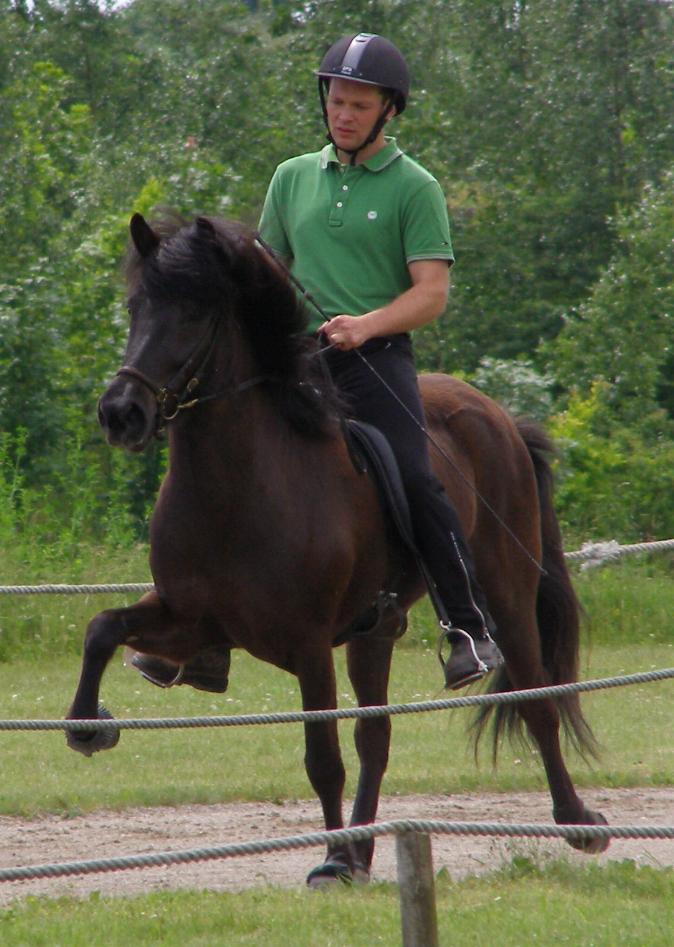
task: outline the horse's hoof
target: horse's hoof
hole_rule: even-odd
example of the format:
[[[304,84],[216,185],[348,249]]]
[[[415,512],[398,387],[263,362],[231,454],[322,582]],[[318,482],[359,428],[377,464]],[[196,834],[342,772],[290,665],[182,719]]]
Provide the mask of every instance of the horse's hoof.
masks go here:
[[[352,884],[359,886],[363,886],[369,884],[370,880],[370,872],[364,865],[355,865],[352,874]]]
[[[100,729],[92,731],[81,731],[67,730],[66,735],[67,745],[72,749],[90,758],[96,752],[113,748],[119,741],[120,734],[118,729],[112,729],[106,730]],[[98,710],[98,719],[113,719],[112,715],[100,704]]]
[[[575,849],[587,854],[599,854],[607,850],[610,844],[610,838],[596,837],[592,838],[586,837],[587,838],[570,839],[566,839],[567,843]],[[583,818],[573,824],[584,825],[608,825],[607,820],[601,813],[586,809]]]
[[[309,874],[307,878],[307,886],[313,889],[318,889],[333,886],[340,883],[349,885],[354,882],[354,874],[349,865],[342,861],[328,859],[322,864],[313,869]]]

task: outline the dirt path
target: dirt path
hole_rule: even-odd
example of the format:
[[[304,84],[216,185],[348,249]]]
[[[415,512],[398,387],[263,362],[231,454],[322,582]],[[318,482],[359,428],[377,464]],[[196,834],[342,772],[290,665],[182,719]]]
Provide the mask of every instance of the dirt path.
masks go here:
[[[32,820],[0,816],[0,867],[7,867],[185,849],[305,833],[322,829],[317,802],[301,802],[276,805],[256,803],[126,810],[122,812],[102,811],[72,819],[53,816]],[[70,878],[0,884],[0,904],[31,894],[84,896],[95,890],[105,895],[132,895],[158,890],[191,888],[233,891],[268,884],[280,886],[301,886],[308,871],[323,858],[319,849],[305,849],[293,852],[236,858],[164,868],[135,870]],[[451,797],[435,796],[388,797],[381,800],[380,821],[402,818],[427,818],[453,821],[550,822],[550,805],[546,792],[514,795],[472,794]],[[566,855],[574,859],[584,859],[559,840],[508,840],[436,835],[433,840],[434,870],[447,869],[453,879],[494,869],[509,861],[514,851],[538,858]],[[674,787],[661,789],[622,789],[586,791],[583,798],[590,807],[601,810],[613,825],[674,825]],[[627,840],[613,842],[607,853],[597,858],[631,859],[639,864],[674,865],[674,841]],[[372,878],[376,880],[396,880],[395,845],[393,838],[378,839]]]

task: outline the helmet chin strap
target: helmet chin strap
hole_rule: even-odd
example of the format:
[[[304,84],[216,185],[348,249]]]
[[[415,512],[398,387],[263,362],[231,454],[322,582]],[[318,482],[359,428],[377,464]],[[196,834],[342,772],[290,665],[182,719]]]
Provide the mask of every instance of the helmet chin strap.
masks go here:
[[[359,152],[365,148],[376,139],[386,124],[388,112],[394,103],[392,98],[390,97],[385,100],[381,113],[367,136],[362,143],[353,149],[348,149],[338,146],[330,132],[325,94],[325,80],[319,78],[319,92],[323,116],[327,131],[327,140],[334,145],[337,150],[349,155],[351,166],[355,165],[355,161]]]

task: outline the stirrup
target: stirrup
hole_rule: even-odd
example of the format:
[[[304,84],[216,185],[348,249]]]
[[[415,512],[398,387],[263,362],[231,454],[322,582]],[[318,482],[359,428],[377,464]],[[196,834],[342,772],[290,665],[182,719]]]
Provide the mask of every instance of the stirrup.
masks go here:
[[[445,660],[442,654],[442,648],[445,641],[450,641],[451,647],[450,635],[455,634],[464,636],[467,640],[476,665],[475,680],[482,676],[490,670],[486,663],[478,656],[475,645],[475,641],[469,633],[462,629],[455,626],[448,622],[441,621],[440,626],[442,630],[438,640],[437,653],[438,658],[441,665],[444,670],[449,660],[451,660],[451,650],[449,657]],[[484,637],[493,642],[493,640],[486,630]]]
[[[125,655],[124,663],[138,671],[143,678],[154,685],[167,689],[182,682],[185,669],[184,663],[177,666],[177,672],[173,673],[174,666],[170,662],[147,655],[136,652],[130,657]]]
[[[438,649],[438,655],[445,678],[445,687],[456,690],[479,680],[489,672],[500,666],[504,660],[499,648],[487,630],[476,640],[463,629],[443,623]],[[442,643],[447,639],[452,645],[452,650],[446,661],[442,655]]]

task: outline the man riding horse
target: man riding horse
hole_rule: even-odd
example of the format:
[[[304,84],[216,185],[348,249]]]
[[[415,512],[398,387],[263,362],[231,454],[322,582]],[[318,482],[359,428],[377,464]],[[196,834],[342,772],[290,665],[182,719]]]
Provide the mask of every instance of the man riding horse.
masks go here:
[[[423,561],[442,630],[452,649],[444,668],[446,687],[456,689],[472,683],[503,662],[500,651],[492,637],[495,631],[457,513],[431,469],[410,333],[439,316],[445,309],[453,259],[446,203],[438,182],[384,134],[388,123],[406,108],[409,90],[409,69],[399,50],[383,36],[364,33],[343,37],[326,52],[317,73],[321,104],[330,142],[320,151],[286,160],[274,171],[260,221],[260,235],[319,304],[308,316],[308,331],[319,334],[327,342],[326,364],[351,417],[373,425],[385,434],[397,459],[411,513],[415,542]],[[228,651],[211,649],[179,669],[155,657],[136,655],[132,662],[147,678],[158,684],[187,683],[206,690],[223,691],[227,685]]]

